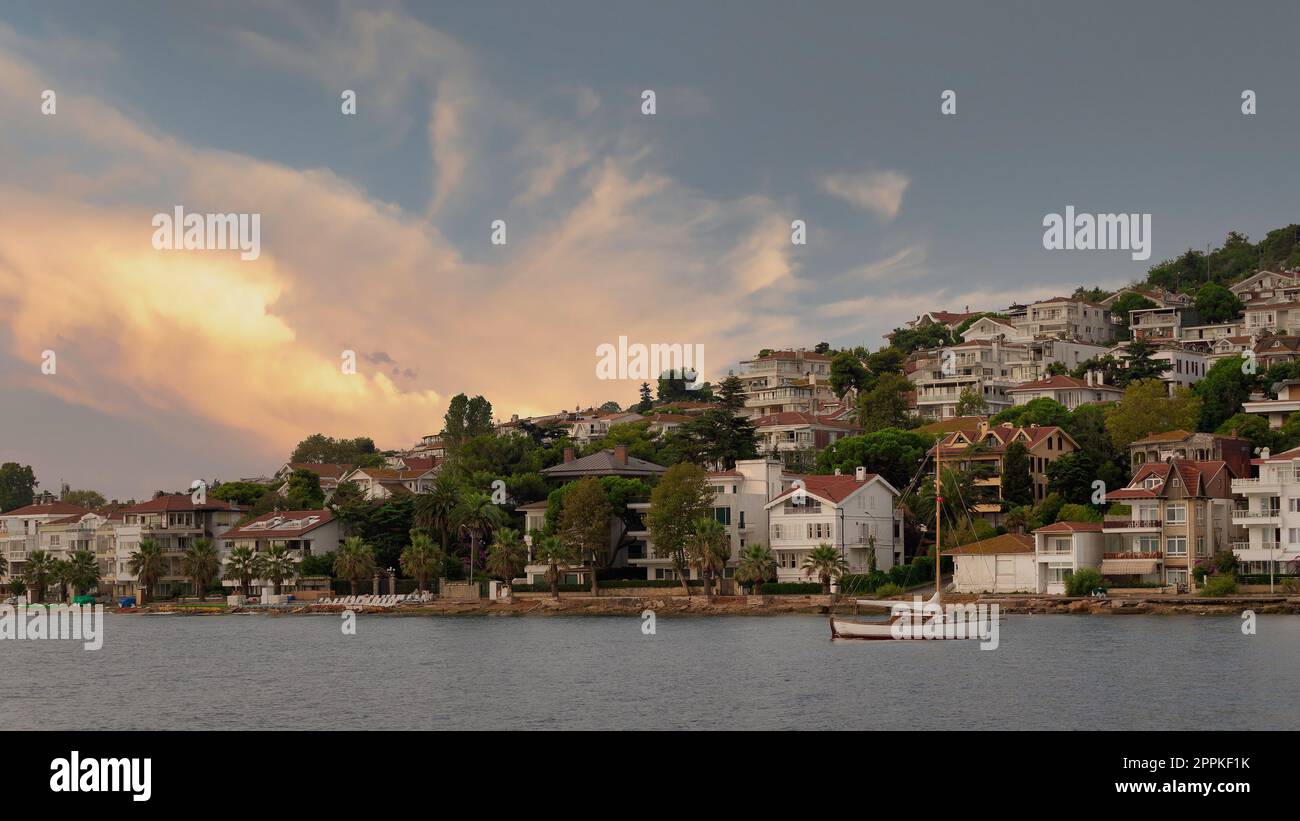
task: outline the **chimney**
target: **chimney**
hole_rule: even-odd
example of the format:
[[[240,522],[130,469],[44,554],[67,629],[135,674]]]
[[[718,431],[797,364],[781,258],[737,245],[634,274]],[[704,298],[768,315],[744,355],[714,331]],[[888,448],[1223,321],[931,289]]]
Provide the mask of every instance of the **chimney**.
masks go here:
[[[856,481],[861,482],[866,482],[866,474],[867,472],[865,466],[857,466],[855,469],[855,477]]]
[[[575,453],[573,447],[566,447],[564,450],[564,462],[567,463],[574,461],[575,457]]]
[[[836,476],[840,476],[841,472],[840,468],[836,467],[834,470],[834,475]]]
[[[1085,381],[1087,386],[1091,387],[1093,384],[1093,372],[1090,370],[1085,373]]]
[[[623,465],[627,465],[628,461],[627,445],[619,445],[614,448],[614,461],[618,464]]]

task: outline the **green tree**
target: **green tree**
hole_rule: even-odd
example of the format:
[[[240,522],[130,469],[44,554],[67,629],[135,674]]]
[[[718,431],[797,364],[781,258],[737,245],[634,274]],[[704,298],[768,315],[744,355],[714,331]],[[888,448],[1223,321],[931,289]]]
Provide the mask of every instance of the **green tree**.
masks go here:
[[[221,563],[217,549],[210,540],[203,538],[194,540],[184,553],[182,560],[183,573],[191,578],[195,592],[202,602],[206,600],[207,586],[219,575]]]
[[[988,412],[988,404],[981,392],[972,386],[968,386],[960,392],[954,413],[958,416],[972,416],[983,415]]]
[[[155,586],[165,567],[165,562],[160,545],[152,539],[146,538],[140,541],[136,549],[130,556],[128,562],[128,569],[131,574],[136,576],[143,591],[142,604],[152,600]]]
[[[1096,508],[1086,504],[1067,503],[1061,506],[1057,514],[1057,520],[1065,522],[1100,522],[1104,519],[1102,513]]]
[[[770,548],[760,543],[754,542],[748,544],[739,557],[736,573],[736,579],[742,583],[750,586],[752,594],[758,594],[761,585],[769,579],[775,579],[777,575],[777,564]]]
[[[990,424],[996,425],[1007,421],[1018,426],[1029,426],[1033,425],[1067,427],[1072,414],[1066,406],[1048,397],[1040,397],[1021,405],[1017,405],[1000,412],[991,417]]]
[[[0,512],[6,512],[32,504],[35,497],[35,489],[38,484],[31,466],[22,466],[15,462],[7,462],[0,466]]]
[[[687,542],[688,561],[704,582],[706,596],[710,598],[713,594],[713,578],[723,573],[727,562],[730,557],[730,539],[723,525],[712,516],[705,516],[697,519],[694,524],[694,530]]]
[[[1033,488],[1028,451],[1020,441],[1013,441],[1006,449],[1004,454],[1001,481],[1002,498],[1009,503],[1015,505],[1027,505],[1033,503]]]
[[[261,573],[261,558],[249,545],[234,547],[226,558],[226,570],[225,579],[238,582],[243,595],[250,595],[253,579],[259,577]]]
[[[507,588],[512,588],[514,579],[524,572],[527,562],[527,548],[521,539],[518,531],[511,528],[501,528],[495,535],[494,541],[489,550],[487,561],[487,569],[489,573],[503,581]]]
[[[1125,390],[1122,401],[1109,407],[1106,412],[1106,427],[1116,448],[1127,452],[1129,444],[1138,439],[1156,433],[1179,429],[1194,430],[1200,418],[1201,400],[1188,389],[1181,387],[1175,388],[1172,397],[1168,394],[1165,384],[1156,378],[1130,384]]]
[[[1089,504],[1092,496],[1092,483],[1100,478],[1096,458],[1086,451],[1075,451],[1064,455],[1048,463],[1045,471],[1048,481],[1047,488],[1050,493],[1058,494],[1064,501],[1077,504]]]
[[[64,576],[67,581],[74,589],[77,595],[87,594],[99,584],[101,576],[98,564],[92,551],[84,548],[73,552],[68,561]]]
[[[274,595],[281,596],[283,581],[296,577],[297,569],[297,562],[293,555],[289,553],[283,545],[274,545],[262,555],[262,573],[265,579],[271,581],[274,586]]]
[[[351,583],[351,591],[353,595],[357,594],[359,580],[373,576],[376,569],[374,551],[362,538],[354,536],[346,539],[336,552],[335,565],[335,573],[337,577],[347,580]]]
[[[829,474],[838,468],[843,474],[851,475],[858,465],[878,474],[900,491],[907,485],[922,463],[935,440],[931,434],[894,428],[887,428],[856,436],[842,437],[829,445],[817,454],[816,468],[818,473]]]
[[[613,512],[601,481],[594,477],[587,477],[573,484],[564,496],[559,523],[559,535],[578,552],[578,556],[590,559],[591,567],[590,582],[592,595],[599,592],[595,569],[607,566],[610,549],[610,520]]]
[[[1233,435],[1247,439],[1251,443],[1252,450],[1265,447],[1280,451],[1286,448],[1279,446],[1280,432],[1271,429],[1266,418],[1257,414],[1237,413],[1232,416],[1219,425],[1215,432],[1222,435]]]
[[[243,506],[253,506],[268,491],[268,487],[264,484],[257,482],[234,481],[230,482],[222,482],[212,489],[209,494],[214,499],[230,502]]]
[[[648,383],[643,382],[639,389],[639,401],[635,409],[637,413],[645,414],[649,412],[653,406],[653,399],[651,389]]]
[[[810,578],[816,575],[821,583],[823,594],[830,594],[832,580],[840,578],[847,570],[847,563],[837,550],[829,544],[822,543],[810,551],[805,558],[801,567],[804,576]]]
[[[1195,296],[1194,305],[1203,322],[1211,324],[1225,322],[1234,319],[1244,308],[1239,298],[1231,291],[1222,285],[1210,282],[1200,287]]]
[[[861,390],[867,381],[869,376],[868,369],[852,351],[842,351],[834,356],[831,361],[829,382],[837,397],[843,398],[849,391]]]
[[[672,465],[660,478],[651,495],[651,507],[645,518],[657,556],[670,559],[681,581],[684,592],[689,596],[687,561],[688,542],[693,535],[695,520],[712,514],[713,494],[706,480],[705,472],[698,466],[688,463]]]
[[[1153,358],[1157,350],[1156,346],[1148,340],[1132,340],[1125,349],[1124,366],[1116,375],[1115,384],[1119,387],[1126,387],[1131,383],[1160,378],[1173,367],[1170,362],[1159,360]]]
[[[543,537],[535,544],[535,553],[538,560],[548,565],[548,569],[546,574],[553,598],[559,600],[559,591],[558,586],[561,566],[566,566],[575,559],[575,550],[564,542],[562,538],[552,535]]]
[[[444,556],[441,548],[424,532],[413,529],[410,533],[410,543],[402,552],[400,558],[400,566],[403,573],[417,580],[417,592],[423,592],[428,590],[427,582],[431,575],[440,571],[444,566]]]
[[[93,490],[71,490],[61,494],[61,502],[91,509],[97,509],[106,505],[107,501],[103,495]]]
[[[470,534],[470,554],[469,571],[472,578],[480,545],[485,543],[492,532],[505,524],[505,516],[500,507],[493,503],[489,494],[472,491],[463,495],[456,517],[459,527]]]
[[[912,383],[902,374],[888,373],[877,377],[869,390],[859,394],[857,409],[858,423],[868,432],[901,427],[906,424],[909,414],[907,394],[915,389]]]
[[[447,473],[440,473],[429,490],[419,494],[415,503],[415,521],[421,527],[438,533],[441,539],[440,544],[449,554],[455,552],[452,542],[452,533],[456,528],[457,516],[460,509],[461,489],[456,481]]]
[[[378,467],[384,465],[384,458],[369,437],[359,437],[352,439],[337,439],[317,433],[305,438],[296,446],[288,461],[292,463],[343,464],[365,467]]]
[[[324,507],[325,498],[320,483],[320,476],[314,472],[304,468],[293,469],[288,481],[285,496],[286,501],[290,508],[296,510],[318,510]]]
[[[1257,383],[1256,375],[1243,371],[1244,357],[1235,355],[1221,359],[1213,365],[1201,380],[1193,386],[1193,391],[1201,400],[1199,430],[1209,431],[1216,429],[1226,421],[1242,411],[1243,403],[1248,400]]]
[[[1092,568],[1082,568],[1073,572],[1066,580],[1066,593],[1070,596],[1086,596],[1095,590],[1104,588],[1105,584],[1099,572]]]

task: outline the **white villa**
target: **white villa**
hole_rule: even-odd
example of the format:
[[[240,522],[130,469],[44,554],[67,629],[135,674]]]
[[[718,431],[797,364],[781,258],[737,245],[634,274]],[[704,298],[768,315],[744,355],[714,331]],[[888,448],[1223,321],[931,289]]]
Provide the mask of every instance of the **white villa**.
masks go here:
[[[1106,555],[1104,551],[1105,537],[1102,524],[1098,522],[1078,522],[1062,521],[1034,530],[1034,551],[1036,567],[1034,592],[1052,594],[1065,594],[1068,577],[1083,568],[1099,569]],[[1124,560],[1113,557],[1112,562]]]
[[[1271,456],[1266,448],[1252,463],[1258,475],[1251,478],[1233,478],[1231,485],[1232,492],[1246,497],[1246,507],[1233,510],[1233,522],[1245,528],[1247,539],[1233,543],[1233,550],[1246,573],[1268,573],[1270,561],[1278,563],[1275,569],[1300,561],[1300,448],[1296,448]]]

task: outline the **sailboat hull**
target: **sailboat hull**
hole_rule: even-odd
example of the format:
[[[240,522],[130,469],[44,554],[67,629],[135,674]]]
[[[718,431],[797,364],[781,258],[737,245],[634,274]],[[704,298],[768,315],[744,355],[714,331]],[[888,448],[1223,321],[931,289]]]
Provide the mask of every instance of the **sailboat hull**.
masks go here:
[[[972,630],[944,630],[941,617],[938,624],[926,623],[930,630],[923,630],[918,626],[906,632],[899,630],[896,636],[894,626],[896,620],[882,621],[861,621],[832,615],[828,618],[833,639],[881,640],[905,641],[928,640],[968,640],[981,638]]]

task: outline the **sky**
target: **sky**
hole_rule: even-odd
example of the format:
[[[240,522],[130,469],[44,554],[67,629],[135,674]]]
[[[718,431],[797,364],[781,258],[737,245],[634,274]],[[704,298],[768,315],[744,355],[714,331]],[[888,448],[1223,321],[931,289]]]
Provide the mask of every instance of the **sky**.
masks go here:
[[[715,380],[763,347],[881,346],[883,334],[925,310],[995,309],[1088,286],[1116,287],[1142,277],[1149,265],[1241,230],[1254,238],[1295,220],[1296,50],[1291,41],[1300,12],[1293,4],[1144,3],[520,2],[415,3],[125,2],[94,4],[16,1],[0,9],[0,460],[33,465],[43,488],[88,488],[122,499],[275,471],[304,435],[371,436],[381,448],[400,448],[440,429],[448,399],[459,392],[486,395],[500,419],[636,398],[637,382],[596,379],[596,347],[619,339],[706,346],[705,378]],[[1123,250],[1044,250],[1043,217],[1065,210],[1151,214],[1152,258],[1142,263]],[[260,214],[260,256],[247,261],[231,250],[155,250],[153,216],[179,206],[187,212]],[[1257,93],[1257,114],[1241,114],[1242,90]],[[791,243],[791,221],[807,224],[807,244]],[[493,220],[506,222],[506,244],[491,243]],[[343,90],[356,92],[356,114],[341,112]],[[956,114],[941,113],[943,91],[956,92]],[[655,114],[642,113],[642,91],[655,91]],[[356,373],[339,367],[345,350],[357,352]],[[41,113],[44,90],[55,92],[55,113]],[[54,374],[41,371],[46,350],[56,354]]]

